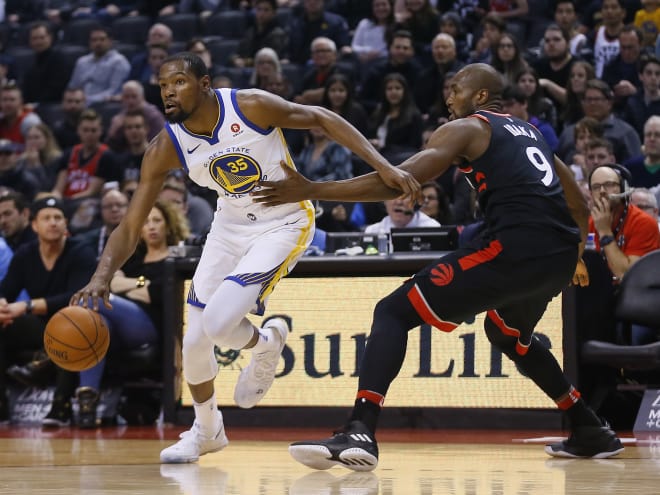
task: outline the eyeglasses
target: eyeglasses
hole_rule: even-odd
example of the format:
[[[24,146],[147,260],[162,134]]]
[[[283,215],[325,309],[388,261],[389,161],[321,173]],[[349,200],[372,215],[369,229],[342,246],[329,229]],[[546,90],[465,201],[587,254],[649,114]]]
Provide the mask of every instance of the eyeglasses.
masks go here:
[[[637,207],[645,211],[654,212],[656,209],[656,207],[652,205],[648,204],[636,204]]]
[[[595,183],[591,184],[590,189],[593,191],[598,191],[603,188],[607,190],[619,189],[620,183],[616,181],[607,181],[603,183]]]
[[[596,103],[602,102],[606,100],[608,100],[604,97],[584,97],[580,100],[584,103],[589,103],[587,104]]]
[[[110,210],[116,208],[116,209],[120,209],[127,208],[128,204],[129,203],[110,203],[108,204],[102,205],[101,209],[106,210]]]
[[[508,48],[513,48],[515,47],[514,44],[510,43],[501,43],[497,46],[500,48],[505,48],[510,49]]]
[[[330,48],[317,48],[312,50],[312,53],[326,53],[334,51]]]
[[[559,37],[553,37],[551,38],[544,38],[544,42],[548,43],[553,42],[559,42],[563,40],[565,38]]]

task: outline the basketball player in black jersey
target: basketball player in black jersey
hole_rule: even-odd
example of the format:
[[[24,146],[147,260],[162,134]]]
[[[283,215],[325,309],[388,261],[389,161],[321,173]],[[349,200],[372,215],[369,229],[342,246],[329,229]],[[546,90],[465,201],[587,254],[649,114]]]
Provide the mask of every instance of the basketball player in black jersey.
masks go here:
[[[452,120],[435,131],[425,149],[400,165],[421,183],[438,177],[455,162],[477,192],[485,220],[479,236],[468,246],[451,253],[429,265],[376,305],[371,331],[360,370],[357,398],[349,420],[343,429],[327,440],[295,442],[289,449],[294,459],[317,470],[339,465],[358,471],[372,470],[377,466],[378,450],[374,434],[385,395],[404,362],[408,331],[426,323],[448,332],[473,315],[486,311],[484,328],[489,341],[517,364],[567,415],[572,427],[568,440],[545,447],[551,456],[606,458],[620,453],[624,448],[614,432],[597,417],[566,378],[555,358],[533,335],[534,327],[542,316],[549,301],[570,283],[588,285],[588,276],[581,257],[588,228],[588,210],[582,194],[567,166],[555,157],[537,129],[522,120],[501,113],[502,76],[486,64],[470,64],[453,78],[447,103]],[[312,183],[288,169],[286,181],[264,182],[261,191],[253,194],[256,200],[270,205],[305,199],[341,201],[376,201],[395,197],[400,193],[385,186],[375,173],[340,182]]]

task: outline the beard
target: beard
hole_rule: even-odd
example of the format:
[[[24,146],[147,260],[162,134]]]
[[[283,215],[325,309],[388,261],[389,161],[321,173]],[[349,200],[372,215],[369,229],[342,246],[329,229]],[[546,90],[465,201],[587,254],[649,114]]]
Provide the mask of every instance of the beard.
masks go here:
[[[179,110],[170,114],[166,114],[165,116],[168,122],[174,124],[181,124],[191,116],[191,112],[187,112]]]

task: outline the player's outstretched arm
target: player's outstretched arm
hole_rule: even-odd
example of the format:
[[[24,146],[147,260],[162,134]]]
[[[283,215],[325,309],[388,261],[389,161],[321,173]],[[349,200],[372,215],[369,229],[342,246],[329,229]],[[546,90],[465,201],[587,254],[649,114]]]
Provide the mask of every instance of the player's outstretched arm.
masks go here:
[[[109,237],[106,245],[102,253],[95,272],[88,284],[72,296],[69,304],[80,305],[98,310],[99,304],[99,298],[103,300],[106,307],[111,307],[109,300],[110,291],[109,284],[114,274],[126,261],[134,251],[146,218],[157,198],[169,170],[173,168],[171,164],[178,164],[178,159],[174,147],[167,133],[163,130],[154,139],[147,148],[142,163],[139,184],[132,198],[125,216]]]
[[[355,202],[373,202],[397,197],[400,193],[386,185],[378,174],[372,173],[340,181],[314,182],[308,180],[297,172],[281,163],[287,178],[277,181],[262,181],[258,189],[251,193],[254,201],[270,206],[310,199]],[[420,183],[433,179],[446,171],[457,158],[465,157],[467,153],[477,153],[479,149],[472,143],[475,133],[481,132],[480,123],[476,122],[463,122],[455,121],[436,130],[430,140],[427,149],[421,151],[402,163],[399,168],[408,172]]]
[[[421,186],[413,175],[400,168],[392,166],[354,126],[337,114],[323,107],[307,105],[302,105],[290,102],[272,94],[258,90],[244,90],[239,95],[238,100],[242,111],[254,122],[265,128],[274,127],[305,129],[320,127],[331,139],[348,148],[370,165],[381,177],[384,183],[390,188],[400,191],[399,196],[408,197],[416,201],[421,200]]]

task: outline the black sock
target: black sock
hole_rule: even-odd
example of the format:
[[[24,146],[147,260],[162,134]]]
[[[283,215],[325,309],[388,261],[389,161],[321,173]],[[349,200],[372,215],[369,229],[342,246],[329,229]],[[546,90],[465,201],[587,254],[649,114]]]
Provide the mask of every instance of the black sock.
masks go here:
[[[364,423],[371,433],[375,435],[376,428],[381,407],[364,398],[358,398],[355,402],[353,411],[349,420],[349,421],[358,420]]]
[[[583,426],[603,426],[602,422],[591,408],[590,409],[581,397],[571,407],[565,410],[566,415],[567,415],[573,428]]]

